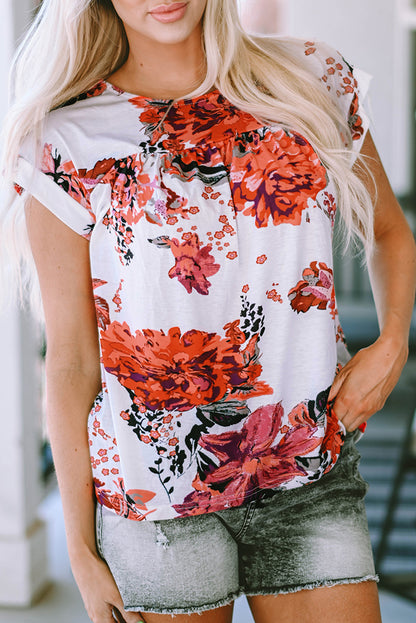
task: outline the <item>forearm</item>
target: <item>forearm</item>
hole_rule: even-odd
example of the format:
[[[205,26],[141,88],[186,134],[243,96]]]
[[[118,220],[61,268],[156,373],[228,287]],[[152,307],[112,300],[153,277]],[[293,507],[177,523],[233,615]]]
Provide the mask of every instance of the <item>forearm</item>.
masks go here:
[[[99,381],[95,369],[89,372],[78,370],[60,370],[55,368],[54,362],[48,361],[47,366],[47,423],[55,468],[62,500],[68,548],[71,559],[81,550],[95,552],[96,548],[95,541],[94,519],[95,507],[94,494],[87,429],[87,418],[94,398],[99,388]]]
[[[405,223],[400,223],[397,227],[393,227],[377,239],[375,250],[369,262],[369,271],[373,294],[376,306],[381,336],[387,339],[407,344],[415,297],[416,269],[416,255],[415,244],[412,233]]]

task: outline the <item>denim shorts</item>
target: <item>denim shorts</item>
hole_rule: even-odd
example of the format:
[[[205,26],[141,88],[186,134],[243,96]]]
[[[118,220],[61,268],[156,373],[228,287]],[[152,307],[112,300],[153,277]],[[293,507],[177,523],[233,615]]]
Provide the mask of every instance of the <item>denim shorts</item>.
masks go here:
[[[354,442],[354,434],[348,434],[336,466],[318,481],[295,489],[263,492],[244,506],[185,518],[139,522],[122,517],[97,503],[96,534],[98,551],[107,563],[118,587],[126,610],[167,614],[190,614],[223,606],[242,594],[251,595],[281,594],[319,587],[378,580],[375,572],[363,499],[368,487],[358,471],[359,455]]]

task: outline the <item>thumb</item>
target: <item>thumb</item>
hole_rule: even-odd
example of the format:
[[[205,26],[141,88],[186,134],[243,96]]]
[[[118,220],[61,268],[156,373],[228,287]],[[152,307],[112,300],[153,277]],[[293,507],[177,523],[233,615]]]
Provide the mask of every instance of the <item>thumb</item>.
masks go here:
[[[113,607],[114,614],[118,623],[146,623],[144,618],[140,612],[128,612],[124,610],[123,603],[120,601],[117,605]]]
[[[332,402],[335,398],[344,381],[344,376],[341,371],[335,378],[330,389],[330,391],[328,397],[328,403]]]
[[[127,612],[123,610],[123,615],[126,621],[126,623],[146,623],[144,618],[142,614],[139,612]]]

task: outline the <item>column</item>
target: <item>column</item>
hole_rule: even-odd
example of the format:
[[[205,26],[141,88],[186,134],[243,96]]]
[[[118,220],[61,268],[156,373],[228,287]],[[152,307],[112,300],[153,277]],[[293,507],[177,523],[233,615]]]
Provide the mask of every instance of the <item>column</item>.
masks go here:
[[[29,314],[17,309],[12,309],[1,314],[0,349],[0,420],[1,436],[0,471],[2,484],[0,498],[0,606],[28,606],[43,592],[48,584],[47,573],[46,525],[39,518],[37,512],[43,493],[40,456],[41,438],[40,432],[39,365],[39,344],[38,333]],[[0,78],[2,85],[6,84],[8,71],[16,39],[21,34],[23,24],[29,19],[32,3],[28,0],[3,0],[0,9]],[[0,93],[0,120],[5,113],[7,106],[5,88]]]

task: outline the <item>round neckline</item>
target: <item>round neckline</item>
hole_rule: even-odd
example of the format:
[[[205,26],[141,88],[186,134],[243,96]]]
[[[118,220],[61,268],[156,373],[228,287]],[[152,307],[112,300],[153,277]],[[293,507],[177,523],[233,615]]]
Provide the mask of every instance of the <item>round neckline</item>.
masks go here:
[[[139,100],[151,104],[160,104],[164,105],[172,102],[176,104],[188,102],[194,102],[205,99],[209,99],[213,96],[218,96],[220,92],[215,87],[210,91],[203,94],[192,97],[181,97],[176,99],[172,98],[155,98],[144,96],[145,95],[131,93],[120,88],[107,80],[100,81],[107,86],[106,87],[118,95],[123,95],[129,99]]]

